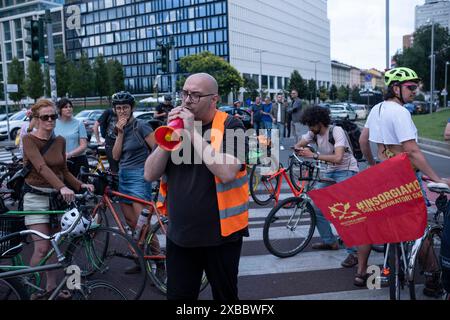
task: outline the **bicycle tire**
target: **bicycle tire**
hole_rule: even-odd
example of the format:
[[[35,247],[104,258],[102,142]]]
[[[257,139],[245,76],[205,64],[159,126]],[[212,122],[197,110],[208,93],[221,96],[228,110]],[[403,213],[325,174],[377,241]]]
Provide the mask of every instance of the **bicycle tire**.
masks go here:
[[[250,193],[252,198],[258,205],[263,206],[268,205],[275,197],[276,192],[280,179],[280,175],[273,179],[269,180],[268,181],[269,175],[261,175],[261,170],[265,167],[260,164],[255,164],[252,168],[250,175],[250,187],[249,185]],[[257,185],[255,185],[255,181],[259,181]]]
[[[264,244],[270,253],[278,257],[283,258],[291,257],[297,254],[305,248],[313,237],[316,224],[316,219],[315,212],[310,202],[297,197],[292,197],[279,202],[270,212],[265,221],[263,231],[263,238]],[[286,229],[286,233],[282,232]],[[293,212],[288,211],[293,209]]]
[[[167,294],[167,277],[165,260],[166,262],[166,232],[168,224],[168,219],[165,217],[160,217],[163,224],[164,230],[156,220],[146,238],[144,250],[144,257],[149,277],[157,289],[163,294]],[[202,291],[208,286],[208,281],[205,273],[204,272],[200,286],[200,291]]]
[[[71,300],[127,300],[126,295],[119,289],[110,283],[105,281],[97,280],[89,281],[81,285],[81,290],[76,290],[75,295],[74,293]]]
[[[0,279],[0,301],[21,300],[29,300],[30,296],[27,289],[22,282],[20,278],[9,278],[7,279]]]
[[[306,172],[301,173],[300,170],[302,170],[302,166],[295,158],[291,158],[290,157],[288,166],[289,170],[289,177],[291,181],[292,184],[297,191],[300,191],[306,187],[308,183],[304,178],[307,178],[309,174],[308,170],[304,171]]]
[[[412,273],[413,277],[408,284],[410,296],[410,300],[415,300],[423,295],[420,293],[422,289],[422,284],[425,280],[424,267],[425,262],[421,256],[420,257],[422,248],[425,248],[424,256],[427,257],[431,254],[430,259],[434,259],[432,261],[436,262],[435,266],[437,269],[431,272],[432,276],[439,280],[440,292],[442,294],[439,294],[439,288],[436,289],[437,293],[435,298],[439,298],[443,293],[442,285],[441,281],[442,271],[441,266],[439,262],[440,248],[442,240],[442,226],[436,226],[430,230],[422,245],[416,258],[414,262],[413,267]],[[426,240],[430,241],[430,245],[426,249],[424,246]],[[432,252],[429,248],[433,248]]]
[[[401,296],[401,270],[400,265],[401,263],[399,253],[400,255],[400,245],[396,243],[390,245],[390,247],[388,259],[388,263],[390,268],[389,279],[389,286],[390,300],[400,300]]]
[[[73,264],[78,265],[82,271],[82,276],[91,280],[102,280],[113,284],[117,287],[124,293],[128,300],[134,300],[139,299],[145,287],[147,276],[144,260],[142,253],[135,243],[130,237],[115,229],[101,226],[87,231],[86,233],[71,240],[66,251],[66,257],[70,258]],[[134,273],[126,273],[127,267],[134,267]]]

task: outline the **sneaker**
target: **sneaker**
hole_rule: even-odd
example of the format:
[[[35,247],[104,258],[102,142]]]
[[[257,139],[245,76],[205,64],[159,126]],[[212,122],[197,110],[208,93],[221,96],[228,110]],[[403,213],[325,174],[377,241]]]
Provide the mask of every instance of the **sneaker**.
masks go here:
[[[338,250],[339,248],[339,244],[336,242],[332,244],[320,243],[316,243],[312,245],[312,249],[319,250]]]
[[[358,259],[353,254],[349,254],[345,260],[341,263],[341,267],[342,266],[346,268],[350,268],[353,267],[358,264]]]

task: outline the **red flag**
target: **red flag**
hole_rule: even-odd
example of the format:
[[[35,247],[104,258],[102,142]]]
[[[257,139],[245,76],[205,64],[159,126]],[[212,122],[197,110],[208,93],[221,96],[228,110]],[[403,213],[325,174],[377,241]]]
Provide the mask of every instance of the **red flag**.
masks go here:
[[[347,246],[353,246],[369,244],[395,243],[414,240],[423,236],[427,222],[427,212],[420,186],[410,162],[406,154],[401,154],[376,166],[372,167],[345,181],[322,189],[312,191],[308,193],[314,202],[321,210],[326,218],[332,223]]]

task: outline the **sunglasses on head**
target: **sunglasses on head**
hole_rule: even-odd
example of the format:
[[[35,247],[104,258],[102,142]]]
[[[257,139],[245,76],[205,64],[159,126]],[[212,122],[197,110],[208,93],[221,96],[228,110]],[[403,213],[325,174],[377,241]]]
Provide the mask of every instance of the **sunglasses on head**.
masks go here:
[[[43,121],[48,121],[50,120],[55,121],[58,117],[58,115],[56,114],[52,114],[50,115],[43,115],[39,116],[39,119]]]

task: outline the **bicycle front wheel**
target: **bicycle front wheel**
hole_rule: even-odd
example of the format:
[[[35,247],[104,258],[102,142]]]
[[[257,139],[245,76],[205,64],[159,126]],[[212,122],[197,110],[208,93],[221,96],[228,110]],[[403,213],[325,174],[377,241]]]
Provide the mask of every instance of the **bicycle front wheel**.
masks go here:
[[[75,295],[73,296],[73,300],[127,300],[126,295],[119,289],[110,283],[103,281],[95,280],[93,281],[89,281],[81,285],[81,290],[77,290]]]
[[[20,278],[10,278],[8,279],[0,279],[0,301],[15,300],[29,300],[30,296],[27,290],[24,286]]]
[[[294,256],[305,248],[308,244],[313,236],[316,223],[316,219],[314,210],[312,206],[309,202],[297,197],[292,197],[282,201],[271,210],[264,223],[263,236],[264,243],[269,252],[278,257],[283,258]]]
[[[261,206],[264,206],[270,203],[272,199],[274,199],[280,179],[280,176],[270,179],[271,175],[275,173],[266,166],[262,164],[255,164],[252,168],[250,175],[250,185],[249,187],[251,196],[256,203]]]
[[[404,275],[401,258],[400,259],[401,251],[400,244],[395,243],[389,245],[388,260],[388,264],[390,269],[389,278],[389,286],[390,300],[401,300],[401,291],[404,284]]]
[[[413,270],[411,270],[412,279],[409,282],[410,299],[413,300],[425,298],[424,295],[430,297],[438,298],[442,296],[443,290],[441,281],[442,271],[439,259],[442,237],[442,227],[436,227],[431,229],[423,241],[416,258],[414,262]]]
[[[139,299],[145,287],[146,279],[145,263],[142,254],[132,239],[115,229],[104,227],[99,227],[90,230],[84,234],[72,240],[66,251],[66,256],[72,259],[72,263],[78,265],[82,271],[82,275],[88,275],[88,280],[101,280],[112,284],[120,290],[126,296],[127,300],[132,300]]]

